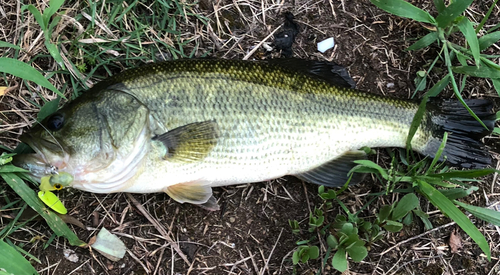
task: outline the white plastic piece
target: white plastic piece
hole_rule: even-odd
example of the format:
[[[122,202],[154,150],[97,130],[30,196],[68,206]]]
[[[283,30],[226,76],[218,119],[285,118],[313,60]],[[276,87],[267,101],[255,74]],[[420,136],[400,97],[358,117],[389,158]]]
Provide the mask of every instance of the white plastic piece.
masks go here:
[[[75,263],[77,263],[79,260],[79,258],[77,254],[73,250],[69,249],[64,249],[63,252],[64,257],[69,261]]]
[[[319,50],[322,54],[323,53],[330,49],[334,47],[335,43],[334,42],[334,38],[332,37],[329,38],[324,40],[318,43],[317,46],[318,52]]]

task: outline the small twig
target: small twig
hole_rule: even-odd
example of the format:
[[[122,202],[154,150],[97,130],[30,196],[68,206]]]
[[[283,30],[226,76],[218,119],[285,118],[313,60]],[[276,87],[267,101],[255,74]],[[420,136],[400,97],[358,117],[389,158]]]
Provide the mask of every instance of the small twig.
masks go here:
[[[266,261],[265,264],[264,268],[261,270],[260,275],[263,275],[266,269],[268,269],[268,265],[272,255],[277,245],[277,243],[278,243],[283,231],[283,228],[282,228],[278,237],[269,255],[269,256]]]
[[[191,264],[185,254],[181,251],[179,247],[170,237],[163,227],[147,212],[144,208],[130,193],[126,193],[127,197],[133,202],[136,207],[153,225],[160,233],[171,245],[172,247],[178,254],[186,263],[189,267]]]
[[[137,262],[139,263],[147,274],[150,274],[151,272],[140,260],[136,255],[129,250],[127,248],[127,253]]]
[[[405,240],[398,243],[391,247],[387,249],[378,255],[382,256],[393,249],[403,244],[411,241],[415,239],[418,239],[430,233],[456,224],[456,222],[450,222],[450,223],[437,227],[418,235]]]

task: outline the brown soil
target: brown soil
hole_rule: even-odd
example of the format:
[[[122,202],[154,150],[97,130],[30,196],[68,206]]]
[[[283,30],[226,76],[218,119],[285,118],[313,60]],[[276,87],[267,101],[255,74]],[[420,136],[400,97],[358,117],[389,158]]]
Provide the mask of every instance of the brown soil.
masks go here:
[[[41,264],[32,262],[40,274],[316,274],[341,274],[328,265],[322,268],[321,259],[326,255],[322,248],[320,259],[293,267],[291,259],[297,241],[311,238],[307,230],[310,210],[321,204],[316,185],[304,183],[292,176],[268,182],[214,189],[214,196],[219,199],[220,211],[210,212],[192,205],[180,205],[164,194],[133,195],[176,243],[189,260],[190,266],[174,251],[173,246],[137,208],[126,194],[100,195],[65,189],[58,194],[71,215],[88,227],[84,229],[75,226],[74,230],[81,239],[87,242],[103,227],[116,234],[125,242],[128,252],[123,260],[113,263],[93,250],[72,247],[62,238],[58,238],[44,250],[42,245],[53,234],[43,221],[31,222],[28,229],[15,232],[10,237],[13,241],[24,244],[24,249],[39,259]],[[214,49],[213,56],[239,59],[282,24],[284,11],[292,12],[301,29],[292,50],[295,57],[334,61],[346,67],[356,82],[358,89],[394,97],[409,98],[415,89],[414,79],[417,71],[428,67],[436,52],[432,50],[412,52],[403,51],[416,39],[427,33],[422,25],[414,21],[388,15],[367,1],[288,1],[284,4],[272,5],[265,0],[267,10],[262,14],[261,1],[223,1],[217,5],[207,0],[202,0],[196,10],[212,19],[213,36],[203,35],[200,39],[205,50]],[[398,246],[382,256],[381,254],[399,242],[425,232],[421,223],[417,222],[397,234],[389,234],[380,242],[372,246],[367,258],[361,263],[350,263],[348,274],[500,274],[498,245],[500,241],[498,229],[474,220],[489,241],[494,259],[490,263],[482,256],[479,248],[465,233],[460,232],[464,246],[457,254],[451,253],[446,240],[455,225],[445,227]],[[351,211],[358,211],[371,197],[367,194],[384,191],[382,185],[370,179],[360,185],[351,187],[343,193],[341,198]],[[6,123],[20,122],[18,126],[9,128],[1,142],[11,147],[31,118],[21,119],[13,113],[7,113]],[[494,92],[484,80],[468,79],[465,96],[494,96]],[[490,176],[481,185],[491,203],[499,200],[500,189]],[[362,216],[372,220],[376,206],[396,202],[397,195],[381,196]],[[436,228],[451,221],[429,205],[422,205],[423,210],[431,213],[431,220]],[[335,37],[336,47],[322,55],[316,49],[316,43],[329,37]],[[0,101],[0,108],[8,111],[14,104],[21,110],[26,103],[17,101],[14,95]],[[480,1],[470,9],[478,13],[476,20],[481,19],[492,1]],[[257,59],[277,57],[281,54],[260,48],[250,57]],[[472,196],[469,202],[475,205],[486,205],[482,190]],[[63,249],[73,249],[80,259],[74,263],[63,257]],[[288,220],[299,220],[302,231],[299,236],[292,234]],[[327,212],[327,220],[331,220],[343,210],[335,206]],[[488,24],[498,23],[500,10],[496,7]],[[432,8],[430,1],[411,1],[419,7]],[[223,46],[219,45],[223,39],[240,38],[239,42],[233,41]],[[386,156],[383,152],[375,158],[384,166]],[[9,190],[3,195],[12,199],[16,196]],[[490,138],[486,140],[491,144],[499,139]],[[201,47],[197,55],[205,53]],[[1,220],[1,228],[8,222]],[[216,18],[226,23],[217,24]]]

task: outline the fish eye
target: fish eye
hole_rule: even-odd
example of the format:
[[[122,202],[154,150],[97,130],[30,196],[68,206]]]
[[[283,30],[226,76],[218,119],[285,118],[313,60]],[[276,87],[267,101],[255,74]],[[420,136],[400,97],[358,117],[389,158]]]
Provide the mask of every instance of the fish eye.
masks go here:
[[[63,115],[59,113],[56,113],[49,117],[49,118],[46,125],[48,129],[52,131],[56,131],[60,130],[63,126],[64,122],[64,117]]]

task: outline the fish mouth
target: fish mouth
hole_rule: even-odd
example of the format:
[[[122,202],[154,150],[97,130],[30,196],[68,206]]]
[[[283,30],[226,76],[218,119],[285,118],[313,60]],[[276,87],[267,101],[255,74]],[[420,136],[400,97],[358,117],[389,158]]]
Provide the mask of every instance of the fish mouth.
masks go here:
[[[13,161],[15,165],[24,169],[28,170],[33,177],[39,180],[44,176],[56,174],[67,158],[67,154],[65,154],[60,144],[43,139],[34,137],[30,134],[25,134],[19,139],[35,151],[35,153],[21,154],[15,156]],[[49,156],[59,156],[57,161],[51,161]]]

